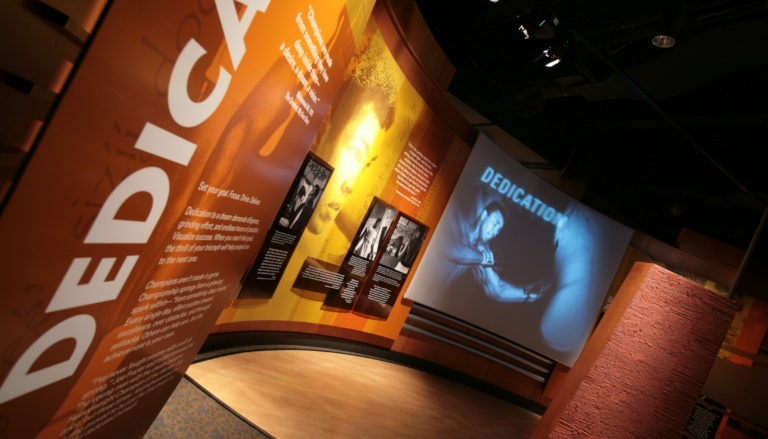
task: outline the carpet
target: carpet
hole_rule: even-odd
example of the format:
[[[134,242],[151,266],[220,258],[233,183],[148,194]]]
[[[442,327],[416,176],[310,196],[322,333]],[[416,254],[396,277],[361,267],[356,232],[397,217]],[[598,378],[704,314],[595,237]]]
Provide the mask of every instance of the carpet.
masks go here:
[[[235,438],[242,439],[272,439],[272,436],[261,431],[254,425],[229,409],[214,397],[206,392],[189,378],[185,376],[178,385],[144,437],[144,439],[227,439]]]

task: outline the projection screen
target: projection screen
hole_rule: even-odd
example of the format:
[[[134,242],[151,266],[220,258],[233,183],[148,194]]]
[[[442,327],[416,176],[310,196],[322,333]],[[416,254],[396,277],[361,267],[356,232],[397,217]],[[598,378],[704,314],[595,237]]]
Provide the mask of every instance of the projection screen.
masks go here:
[[[471,154],[424,255],[405,294],[405,298],[442,312],[508,339],[568,366],[574,363],[587,339],[632,234],[632,230],[573,199],[522,166],[485,136],[481,135]]]

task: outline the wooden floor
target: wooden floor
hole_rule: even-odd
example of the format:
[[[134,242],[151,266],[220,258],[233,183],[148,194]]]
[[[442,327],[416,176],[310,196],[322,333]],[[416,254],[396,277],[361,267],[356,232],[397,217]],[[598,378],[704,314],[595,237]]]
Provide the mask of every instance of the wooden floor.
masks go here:
[[[303,350],[272,350],[240,353],[216,358],[193,364],[187,371],[187,375],[244,417],[278,439],[310,438],[527,438],[534,428],[540,416],[516,405],[460,384],[407,367],[379,360],[339,353]]]

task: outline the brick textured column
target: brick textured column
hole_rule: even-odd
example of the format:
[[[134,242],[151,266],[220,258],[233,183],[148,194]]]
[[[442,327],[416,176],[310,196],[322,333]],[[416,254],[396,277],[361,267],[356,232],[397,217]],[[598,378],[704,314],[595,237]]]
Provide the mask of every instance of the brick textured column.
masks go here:
[[[569,375],[562,389],[548,409],[532,438],[676,438],[680,438],[736,311],[734,303],[678,275],[652,264],[636,264],[622,289]]]

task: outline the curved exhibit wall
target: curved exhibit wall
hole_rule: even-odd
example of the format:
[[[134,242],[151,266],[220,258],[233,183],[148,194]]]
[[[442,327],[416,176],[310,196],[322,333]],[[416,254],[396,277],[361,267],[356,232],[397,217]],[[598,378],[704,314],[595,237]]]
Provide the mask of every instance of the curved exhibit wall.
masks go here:
[[[602,215],[563,193],[522,166],[485,136],[481,136],[475,145],[422,261],[405,295],[409,299],[458,318],[470,324],[499,335],[568,366],[573,365],[589,335],[632,235],[632,230]]]
[[[325,333],[392,348],[411,309],[402,297],[435,231],[476,139],[476,131],[445,101],[447,67],[437,53],[427,53],[428,31],[410,40],[417,12],[413,3],[366,0],[206,2],[111,0],[4,203],[0,223],[0,247],[10,260],[1,265],[0,330],[0,437],[142,437],[210,334],[266,330]],[[502,252],[491,246],[494,258],[503,260]],[[393,19],[395,13],[405,14],[406,20]]]
[[[317,264],[336,264],[348,269],[350,278],[334,307],[342,309],[355,284],[379,300],[400,298],[390,284],[406,279],[404,264],[412,263],[418,251],[383,250],[426,236],[434,225],[470,149],[426,104],[416,87],[434,86],[430,78],[406,79],[416,65],[392,61],[410,56],[403,45],[388,49],[398,33],[392,23],[382,28],[370,17],[383,14],[373,0],[280,1],[182,1],[114,0],[109,3],[5,202],[0,220],[0,247],[9,260],[0,265],[3,293],[0,297],[0,345],[4,360],[0,366],[0,437],[141,437],[222,315],[226,318],[294,319],[394,335],[399,304],[389,310],[374,299],[368,308],[326,312],[312,290],[323,275]],[[310,257],[301,295],[279,287],[271,304],[260,298],[236,300],[243,277],[263,249],[275,248],[259,260],[262,270],[277,270],[280,244],[306,228],[288,270],[292,273]],[[351,241],[365,241],[356,255],[344,259]],[[380,266],[381,282],[360,271]],[[288,232],[276,228],[285,220]]]
[[[213,332],[276,330],[326,333],[388,345],[399,335],[410,308],[401,302],[403,291],[410,279],[411,271],[430,238],[471,149],[463,137],[455,132],[462,124],[450,125],[445,114],[449,104],[410,49],[385,2],[375,5],[367,22],[359,21],[349,60],[336,59],[334,66],[345,66],[343,80],[303,162],[283,200],[279,211],[271,225],[264,224],[266,240],[245,276],[239,294],[223,311]]]

